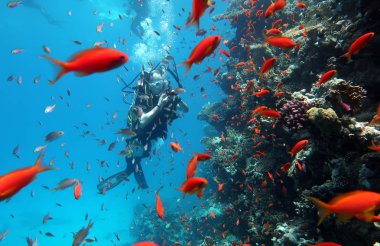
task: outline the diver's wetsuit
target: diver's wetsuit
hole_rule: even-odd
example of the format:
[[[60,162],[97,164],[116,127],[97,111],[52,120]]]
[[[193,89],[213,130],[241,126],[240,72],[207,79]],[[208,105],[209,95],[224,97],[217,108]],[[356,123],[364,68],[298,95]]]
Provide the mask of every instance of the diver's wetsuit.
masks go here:
[[[127,144],[130,143],[137,144],[144,147],[144,151],[142,156],[136,157],[137,156],[126,157],[127,166],[126,170],[117,173],[99,183],[97,187],[100,193],[102,193],[113,188],[129,177],[133,173],[136,180],[140,188],[144,189],[148,188],[146,180],[141,166],[141,162],[143,158],[149,157],[152,146],[152,142],[155,140],[167,138],[167,127],[174,119],[179,118],[176,109],[178,104],[181,100],[180,97],[174,94],[175,95],[170,96],[171,101],[166,105],[153,121],[144,128],[137,131],[137,136],[134,137],[127,140]],[[157,106],[159,95],[153,98],[153,106],[144,108],[144,112],[150,111],[156,104]],[[135,110],[133,107],[131,110]]]

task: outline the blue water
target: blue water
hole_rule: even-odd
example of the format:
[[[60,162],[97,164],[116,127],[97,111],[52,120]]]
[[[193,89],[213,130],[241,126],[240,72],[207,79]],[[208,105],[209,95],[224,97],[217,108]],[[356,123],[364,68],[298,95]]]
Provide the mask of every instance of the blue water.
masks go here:
[[[181,119],[177,119],[168,129],[184,148],[183,152],[173,153],[169,146],[170,138],[166,141],[159,154],[143,161],[143,167],[150,189],[145,191],[139,190],[132,194],[131,190],[138,187],[135,180],[122,184],[105,195],[98,194],[96,187],[99,176],[107,177],[125,168],[125,161],[117,153],[125,147],[120,141],[112,152],[107,150],[109,144],[117,138],[116,131],[126,127],[126,117],[130,106],[123,103],[121,89],[123,85],[116,82],[117,75],[121,75],[127,81],[136,75],[150,58],[156,64],[163,56],[162,46],[171,45],[171,54],[179,63],[187,59],[192,49],[203,37],[195,37],[196,27],[185,29],[184,24],[191,7],[191,1],[181,1],[151,0],[152,6],[163,6],[168,9],[167,16],[163,19],[161,9],[154,7],[148,14],[152,19],[151,27],[162,33],[159,37],[153,33],[146,36],[144,42],[130,33],[130,17],[126,16],[121,1],[63,1],[35,0],[59,25],[54,25],[37,9],[21,5],[12,9],[6,7],[4,1],[0,8],[2,41],[0,53],[0,100],[1,108],[0,175],[33,164],[39,154],[32,152],[37,146],[45,145],[44,136],[52,131],[61,130],[66,133],[59,140],[49,143],[46,150],[45,163],[55,158],[54,166],[59,169],[39,174],[36,180],[7,202],[0,203],[0,231],[9,230],[9,234],[0,245],[26,245],[25,237],[38,238],[39,245],[71,245],[73,240],[72,234],[88,223],[84,218],[86,213],[95,223],[88,236],[98,238],[98,245],[112,245],[111,240],[117,245],[131,245],[136,241],[130,234],[134,207],[144,202],[150,210],[155,208],[155,190],[164,185],[160,194],[168,213],[175,210],[177,203],[184,209],[188,206],[199,204],[200,200],[193,196],[177,202],[182,195],[175,187],[179,187],[185,179],[186,166],[193,153],[206,151],[199,141],[205,133],[201,130],[205,123],[197,120],[197,115],[203,105],[225,97],[214,83],[212,73],[202,73],[208,65],[215,69],[222,64],[219,53],[215,58],[208,58],[200,65],[194,65],[190,73],[185,77],[185,67],[178,67],[180,78],[187,91],[181,98],[190,105],[190,111]],[[129,71],[120,68],[104,73],[83,77],[67,74],[55,85],[49,86],[47,81],[54,78],[56,73],[49,61],[39,58],[44,53],[41,46],[45,45],[52,49],[51,56],[65,61],[75,52],[92,47],[93,42],[107,40],[111,47],[116,43],[116,48],[128,54],[130,59],[126,66]],[[63,178],[77,178],[83,181],[83,195],[77,202],[74,198],[72,189],[54,192],[47,190],[41,186],[55,187]],[[220,34],[227,40],[229,25],[224,22],[212,23],[208,12],[201,20],[201,27],[212,33]],[[219,1],[213,14],[223,13],[227,4]],[[44,114],[45,106],[56,104],[56,109],[50,114]],[[20,160],[12,155],[12,149],[20,145]],[[48,212],[54,218],[43,225],[41,220]],[[95,27],[104,22],[103,33],[97,33]],[[17,48],[26,49],[21,53],[12,55],[10,51]],[[96,137],[88,135],[84,138],[80,135],[89,129]],[[105,160],[110,167],[100,167],[100,160]],[[127,40],[125,46],[118,42],[119,36]],[[195,74],[203,74],[199,81],[192,80]],[[100,146],[97,139],[105,139],[107,144]],[[42,76],[38,84],[32,83],[36,76]],[[183,26],[181,31],[174,30],[173,25]],[[91,164],[91,171],[86,171],[86,162]],[[6,80],[12,74],[15,78],[11,83]],[[206,98],[202,97],[201,87],[205,88]],[[17,76],[22,76],[22,84],[17,83]],[[45,232],[51,232],[55,237],[44,236]],[[210,30],[213,23],[216,27],[216,32]],[[73,40],[81,41],[82,45],[74,44]],[[116,240],[114,233],[120,235],[120,241]],[[70,165],[74,160],[75,168],[71,170]],[[114,120],[111,116],[116,112],[118,117]],[[118,19],[118,14],[123,14],[123,20]],[[69,151],[69,159],[63,154]],[[174,163],[169,162],[174,154]],[[103,203],[105,210],[100,211]],[[70,10],[73,16],[67,16]],[[31,198],[31,191],[36,195]],[[69,88],[71,96],[66,93]],[[90,109],[85,106],[91,104]]]

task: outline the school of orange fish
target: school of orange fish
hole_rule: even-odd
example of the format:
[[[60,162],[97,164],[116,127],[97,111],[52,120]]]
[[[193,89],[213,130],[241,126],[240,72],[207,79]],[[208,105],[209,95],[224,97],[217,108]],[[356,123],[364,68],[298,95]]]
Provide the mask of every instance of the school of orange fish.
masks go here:
[[[360,190],[350,192],[337,196],[328,203],[323,202],[314,197],[307,197],[317,206],[319,213],[318,227],[326,217],[334,212],[339,220],[347,221],[354,217],[367,222],[373,222],[380,221],[379,217],[374,215],[376,209],[380,207],[380,193]],[[52,86],[67,73],[74,72],[79,76],[85,76],[101,72],[105,72],[119,67],[128,62],[129,57],[122,52],[111,48],[96,47],[76,53],[69,61],[65,62],[43,55],[42,57],[47,59],[58,65],[61,69],[57,76],[49,82]],[[276,0],[266,7],[257,0],[249,0],[246,5],[241,7],[247,18],[274,18],[271,29],[263,31],[265,40],[264,44],[283,50],[285,57],[290,55],[284,52],[300,48],[300,42],[294,43],[291,38],[283,36],[283,32],[279,26],[282,20],[275,20],[276,13],[280,12],[289,4],[295,4],[298,8],[307,10],[307,4],[302,2],[290,3],[284,0]],[[7,173],[0,177],[0,201],[8,200],[33,181],[38,173],[56,169],[52,167],[45,167],[41,165],[46,145],[37,148],[34,152],[41,152],[35,165]],[[207,179],[200,177],[194,177],[196,173],[198,162],[206,161],[211,158],[212,153],[197,153],[189,160],[186,172],[187,179],[178,190],[182,191],[184,196],[188,194],[195,194],[201,198],[208,183]],[[214,55],[222,40],[221,35],[213,35],[205,38],[195,46],[188,59],[182,63],[186,68],[187,74],[194,63],[199,64],[208,56]],[[186,24],[188,26],[195,24],[199,32],[200,29],[200,20],[208,8],[213,13],[215,3],[208,0],[193,0],[192,7],[192,13]],[[346,41],[351,43],[348,50],[341,56],[349,62],[354,61],[356,56],[375,36],[375,32],[363,33],[357,40]],[[264,105],[251,110],[251,117],[246,124],[252,124],[257,116],[277,119],[282,116],[278,111]],[[252,86],[256,82],[252,80],[243,88],[237,83],[232,87],[245,93],[246,97],[264,97],[272,92],[262,87],[257,91],[253,91]],[[62,190],[74,186],[74,199],[80,199],[82,192],[81,182],[77,179],[64,179],[52,190]],[[275,66],[277,61],[276,57],[266,58],[257,74],[259,79],[264,80]],[[289,154],[293,158],[309,144],[309,139],[301,139],[290,149]],[[88,227],[79,231],[75,236],[73,245],[80,245],[86,238],[93,224],[90,220]],[[326,83],[339,71],[335,70],[330,70],[321,75],[315,85],[320,86]],[[164,220],[164,204],[157,190],[156,195],[156,211],[159,218]],[[253,61],[239,61],[235,66],[241,67],[250,72],[255,71]],[[54,141],[65,133],[61,131],[48,133],[45,139],[47,142]],[[375,126],[380,126],[380,106],[370,125]],[[179,143],[171,142],[170,146],[175,153],[183,149]],[[139,242],[133,246],[142,246],[159,245],[153,242]],[[380,146],[373,143],[368,148],[375,151],[380,152]],[[11,8],[17,7],[22,1],[17,2],[9,2],[7,6]],[[133,131],[126,129],[122,129],[120,134],[133,135]],[[322,242],[314,245],[340,245],[332,242]],[[230,58],[230,53],[219,48],[219,52],[225,56]],[[284,172],[289,171],[289,162],[280,168]],[[53,112],[55,105],[45,108],[45,113]],[[286,92],[278,91],[274,96],[279,98]],[[11,53],[16,54],[24,51],[21,49],[14,49]],[[274,181],[274,175],[268,171],[267,176]],[[49,47],[44,47],[45,53],[50,53]],[[229,49],[231,53],[238,47],[234,46]],[[224,184],[219,184],[218,191],[222,190]],[[256,134],[260,133],[260,128],[254,128]],[[223,133],[220,141],[226,141]],[[48,214],[43,223],[51,218]],[[214,76],[218,73],[220,69],[215,69]],[[181,26],[174,26],[177,30],[181,30]],[[302,170],[302,165],[298,162],[298,168]],[[211,210],[211,217],[215,219],[215,215]],[[307,37],[306,28],[302,34]],[[248,29],[253,28],[253,20]],[[228,40],[224,40],[222,44],[228,44]],[[17,156],[17,146],[13,154]],[[211,116],[217,119],[218,115]],[[305,29],[301,24],[300,29]],[[216,30],[214,25],[211,30]],[[247,246],[251,244],[241,244]]]

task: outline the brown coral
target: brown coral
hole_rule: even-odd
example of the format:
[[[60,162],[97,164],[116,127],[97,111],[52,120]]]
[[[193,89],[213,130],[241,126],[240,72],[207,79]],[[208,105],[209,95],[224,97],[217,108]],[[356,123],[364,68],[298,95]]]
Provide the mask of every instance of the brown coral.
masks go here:
[[[362,105],[363,101],[366,97],[367,91],[363,88],[350,82],[345,81],[343,80],[339,80],[338,82],[334,84],[330,92],[330,97],[336,104],[340,101],[342,101],[347,104],[351,106],[351,109],[355,111],[359,109]]]

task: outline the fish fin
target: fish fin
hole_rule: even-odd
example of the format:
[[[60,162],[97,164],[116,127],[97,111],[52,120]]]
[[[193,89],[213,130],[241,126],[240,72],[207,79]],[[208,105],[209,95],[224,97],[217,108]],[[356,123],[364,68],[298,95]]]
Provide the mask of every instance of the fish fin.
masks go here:
[[[49,84],[52,85],[56,83],[59,79],[67,73],[71,71],[70,70],[68,67],[68,63],[64,62],[61,61],[51,57],[44,55],[41,56],[41,57],[49,60],[55,64],[61,69],[60,71],[54,80],[50,81]]]
[[[331,211],[329,209],[330,205],[325,203],[321,201],[316,198],[312,197],[306,197],[315,204],[318,210],[319,214],[319,219],[317,225],[318,226],[320,225],[327,216],[331,214]]]
[[[34,165],[34,168],[38,169],[37,170],[37,172],[42,172],[51,170],[55,170],[58,168],[52,167],[48,167],[44,165],[43,164],[43,158],[45,154],[43,153],[45,152],[41,152],[39,156]]]
[[[192,65],[192,61],[191,63],[188,59],[187,61],[181,63],[180,65],[185,65],[187,67],[186,72],[187,75],[190,70]]]
[[[353,62],[352,61],[351,57],[352,55],[348,52],[339,57],[341,58],[345,58],[347,61],[347,63]]]
[[[337,218],[340,222],[341,221],[345,222],[348,221],[353,217],[355,216],[351,214],[339,213],[337,214]]]
[[[365,221],[368,222],[372,222],[374,214],[376,207],[375,205],[373,206],[368,209],[364,211],[363,211],[362,215],[363,215]]]
[[[87,76],[91,74],[92,73],[84,72],[77,71],[76,73],[75,71],[75,75],[79,77]]]
[[[204,189],[206,188],[203,188],[199,190],[197,194],[197,197],[200,198],[203,196],[204,192]]]

